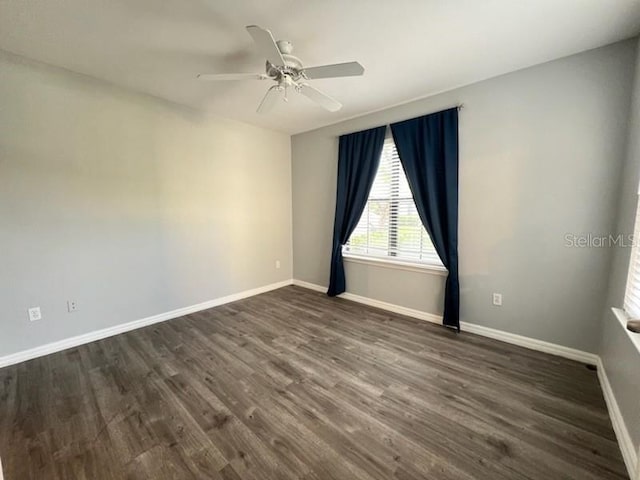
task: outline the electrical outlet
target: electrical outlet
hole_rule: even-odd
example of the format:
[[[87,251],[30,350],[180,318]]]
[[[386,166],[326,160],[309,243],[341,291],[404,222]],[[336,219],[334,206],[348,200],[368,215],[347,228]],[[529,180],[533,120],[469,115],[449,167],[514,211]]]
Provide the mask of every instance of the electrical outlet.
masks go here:
[[[28,314],[30,322],[31,321],[37,321],[42,319],[42,315],[41,312],[40,307],[33,307],[28,309]]]
[[[495,306],[502,306],[502,294],[498,293],[493,293],[492,298],[494,307]]]
[[[282,268],[281,267],[281,265],[280,260],[276,260],[275,264],[275,268],[278,269]]]
[[[68,300],[67,302],[67,306],[68,312],[74,312],[78,310],[78,305],[76,301],[74,300]]]

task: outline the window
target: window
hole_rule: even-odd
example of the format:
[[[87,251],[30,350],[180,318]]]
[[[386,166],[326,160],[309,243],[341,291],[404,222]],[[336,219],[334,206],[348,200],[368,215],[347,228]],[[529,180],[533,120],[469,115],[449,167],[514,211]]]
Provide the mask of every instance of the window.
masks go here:
[[[365,208],[357,226],[343,249],[344,255],[372,257],[405,262],[426,264],[443,267],[431,240],[420,219],[394,143],[392,138],[386,138],[384,144],[379,167]]]
[[[633,319],[640,319],[640,255],[638,241],[640,238],[640,202],[637,207],[631,255],[624,301],[624,309],[628,316]]]

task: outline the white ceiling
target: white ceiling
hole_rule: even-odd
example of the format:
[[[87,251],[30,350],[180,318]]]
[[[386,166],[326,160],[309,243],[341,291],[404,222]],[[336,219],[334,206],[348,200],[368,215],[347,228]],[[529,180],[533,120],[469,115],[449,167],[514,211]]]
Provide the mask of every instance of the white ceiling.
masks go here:
[[[640,32],[640,0],[261,0],[0,0],[0,49],[102,79],[118,85],[234,119],[291,133],[301,132],[493,76],[628,38]],[[345,104],[339,113],[325,112],[304,97],[294,98],[264,116],[254,112],[269,84],[265,81],[203,83],[195,79],[196,73],[263,72],[264,64],[243,26],[255,23],[271,30],[276,38],[292,41],[295,53],[307,66],[355,60],[365,65],[364,77],[317,80],[312,83]]]

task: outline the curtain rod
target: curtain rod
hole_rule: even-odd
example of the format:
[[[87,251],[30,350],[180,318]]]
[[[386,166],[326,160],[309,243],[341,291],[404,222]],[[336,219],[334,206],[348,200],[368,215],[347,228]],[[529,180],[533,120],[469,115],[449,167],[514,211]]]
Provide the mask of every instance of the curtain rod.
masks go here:
[[[424,116],[455,108],[460,111],[465,108],[465,103],[460,103],[455,105],[439,109],[439,110],[424,114],[419,116]],[[369,129],[367,128],[362,129],[351,131],[346,132],[338,135],[338,137],[344,135],[348,135]],[[410,119],[405,119],[403,120],[398,120],[386,124],[383,126],[389,127],[392,123],[396,123],[404,121]],[[375,126],[368,128],[376,128]],[[410,118],[416,118],[415,116]],[[376,112],[372,113],[375,114]]]

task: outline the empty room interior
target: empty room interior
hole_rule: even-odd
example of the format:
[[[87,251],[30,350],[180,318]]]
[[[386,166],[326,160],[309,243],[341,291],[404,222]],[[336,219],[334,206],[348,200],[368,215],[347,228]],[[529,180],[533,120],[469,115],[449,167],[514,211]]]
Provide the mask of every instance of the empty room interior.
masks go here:
[[[398,0],[392,1],[191,0],[0,0],[0,480],[204,479],[237,480],[640,480],[640,0]]]

